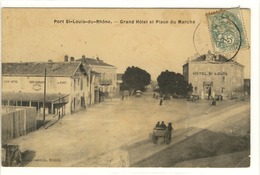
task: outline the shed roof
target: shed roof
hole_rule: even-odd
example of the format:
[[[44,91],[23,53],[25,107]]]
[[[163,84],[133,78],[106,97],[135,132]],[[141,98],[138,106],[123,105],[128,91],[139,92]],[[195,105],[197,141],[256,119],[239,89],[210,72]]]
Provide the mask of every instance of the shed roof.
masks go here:
[[[41,77],[44,76],[44,71],[46,67],[46,75],[49,77],[70,77],[74,75],[78,68],[81,64],[80,62],[39,62],[24,62],[20,63],[2,63],[2,75],[13,76],[37,76]]]
[[[21,92],[2,92],[2,100],[19,101],[25,101],[42,102],[44,97],[42,93],[31,93]],[[46,102],[52,102],[56,101],[60,99],[61,104],[62,103],[67,102],[65,98],[66,97],[70,94],[61,94],[55,93],[57,94],[46,94]]]

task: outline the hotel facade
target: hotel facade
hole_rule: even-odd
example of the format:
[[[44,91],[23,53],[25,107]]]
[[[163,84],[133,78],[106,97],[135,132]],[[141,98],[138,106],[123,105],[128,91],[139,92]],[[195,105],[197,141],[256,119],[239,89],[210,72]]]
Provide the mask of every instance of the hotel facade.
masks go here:
[[[239,95],[243,89],[244,85],[244,66],[235,61],[230,60],[222,55],[214,55],[209,52],[209,53],[189,61],[183,65],[183,73],[185,80],[192,84],[193,88],[192,95],[198,95],[202,99],[208,98],[209,96],[214,98],[217,95],[222,95],[224,99],[230,99],[235,97]]]

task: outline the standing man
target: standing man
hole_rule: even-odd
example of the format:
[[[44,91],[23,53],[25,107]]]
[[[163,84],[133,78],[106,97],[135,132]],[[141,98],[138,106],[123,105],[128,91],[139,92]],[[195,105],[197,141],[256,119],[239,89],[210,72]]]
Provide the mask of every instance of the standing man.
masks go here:
[[[208,96],[208,101],[210,99],[211,95],[211,87],[209,87]]]
[[[161,97],[160,100],[160,106],[162,106],[163,101],[163,97]]]
[[[58,109],[58,117],[60,120],[61,115],[60,117],[60,109]]]

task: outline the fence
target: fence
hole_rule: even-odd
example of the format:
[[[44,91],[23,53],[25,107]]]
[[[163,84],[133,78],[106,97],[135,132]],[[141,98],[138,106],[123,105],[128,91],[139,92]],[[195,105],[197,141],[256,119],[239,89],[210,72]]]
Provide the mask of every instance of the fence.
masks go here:
[[[20,136],[36,130],[37,121],[36,120],[36,109],[31,107],[18,107],[20,108],[14,107],[2,107],[2,114],[1,118],[2,122],[2,143],[3,143],[9,140]]]

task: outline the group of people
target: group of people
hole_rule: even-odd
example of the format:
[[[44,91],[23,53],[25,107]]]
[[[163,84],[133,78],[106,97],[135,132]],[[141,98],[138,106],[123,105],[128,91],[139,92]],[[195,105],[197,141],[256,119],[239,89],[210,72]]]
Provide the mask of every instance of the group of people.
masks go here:
[[[173,130],[172,125],[172,123],[168,123],[168,126],[165,125],[164,121],[161,122],[161,123],[158,121],[155,127],[163,128],[164,129],[168,128],[169,131],[172,131]]]

